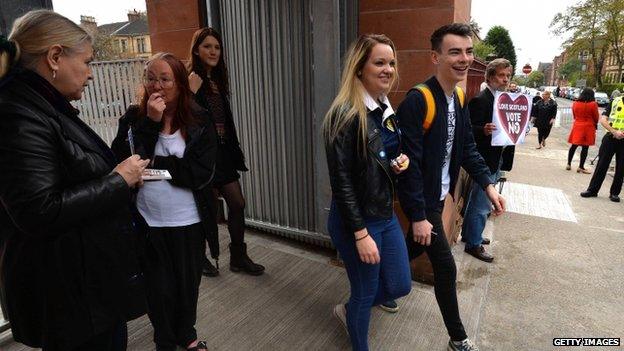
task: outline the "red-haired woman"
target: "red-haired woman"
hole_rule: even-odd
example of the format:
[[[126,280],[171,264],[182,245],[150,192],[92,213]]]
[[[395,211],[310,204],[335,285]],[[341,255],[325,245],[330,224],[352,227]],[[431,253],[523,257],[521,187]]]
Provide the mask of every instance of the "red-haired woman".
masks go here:
[[[228,207],[228,228],[231,240],[230,249],[230,269],[235,272],[243,271],[252,275],[261,275],[264,271],[264,267],[253,262],[247,255],[247,249],[244,239],[244,231],[245,227],[244,214],[245,200],[243,196],[239,182],[239,171],[248,171],[237,135],[228,98],[229,90],[227,71],[223,54],[223,44],[222,39],[218,32],[211,28],[204,28],[195,32],[192,41],[188,68],[190,73],[189,78],[190,86],[198,103],[209,111],[214,122],[218,137],[216,169],[215,176],[212,183],[215,203],[219,194],[225,199]],[[204,263],[204,274],[208,276],[216,276],[219,272],[206,257]]]
[[[208,350],[204,341],[198,341],[195,326],[199,284],[201,279],[201,267],[204,256],[206,227],[214,226],[214,214],[206,194],[211,195],[210,182],[214,173],[216,142],[216,132],[205,111],[194,103],[188,82],[186,70],[182,62],[169,53],[158,53],[151,58],[146,66],[144,80],[144,93],[139,106],[131,106],[121,119],[118,134],[113,143],[113,149],[119,159],[128,156],[133,143],[135,152],[153,160],[151,168],[168,170],[173,178],[169,181],[146,181],[138,192],[136,204],[139,213],[145,222],[146,240],[144,258],[150,321],[154,328],[154,340],[157,350],[175,350],[177,345],[190,350]],[[131,134],[133,141],[128,141]]]

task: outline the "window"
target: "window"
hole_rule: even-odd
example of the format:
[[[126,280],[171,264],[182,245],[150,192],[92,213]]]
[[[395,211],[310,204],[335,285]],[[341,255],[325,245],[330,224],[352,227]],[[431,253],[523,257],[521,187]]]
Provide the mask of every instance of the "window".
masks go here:
[[[121,39],[120,42],[120,46],[122,54],[123,52],[127,52],[128,47],[127,46],[127,40],[125,39]]]
[[[146,51],[145,38],[138,38],[137,40],[137,44],[138,52],[141,53],[145,53]]]

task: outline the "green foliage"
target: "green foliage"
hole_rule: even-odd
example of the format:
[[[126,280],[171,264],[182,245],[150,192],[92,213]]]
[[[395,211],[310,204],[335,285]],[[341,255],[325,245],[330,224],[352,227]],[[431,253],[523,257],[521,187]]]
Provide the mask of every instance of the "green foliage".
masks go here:
[[[569,79],[574,73],[580,73],[582,68],[582,64],[581,61],[576,58],[573,58],[569,60],[559,68],[558,72],[560,77],[565,77]]]
[[[606,93],[610,96],[613,90],[619,90],[620,92],[624,91],[624,83],[616,83],[612,84],[604,84],[600,90]]]
[[[621,47],[624,33],[623,19],[624,5],[624,0],[581,0],[574,5],[567,8],[565,12],[555,15],[550,26],[555,35],[567,35],[568,39],[563,43],[569,55],[575,55],[585,51],[589,52],[588,64],[592,65],[592,79],[599,88],[602,84],[601,74],[606,59],[610,52],[615,56],[616,60],[621,65],[624,60],[624,49]]]
[[[527,84],[528,78],[523,75],[517,75],[513,77],[512,82],[514,82],[519,86],[527,86]]]
[[[545,79],[543,72],[538,71],[534,71],[529,74],[526,82],[526,86],[533,87],[533,88],[538,87],[542,85],[544,85]]]
[[[93,43],[94,57],[96,61],[104,61],[117,59],[119,58],[119,54],[116,49],[114,39],[110,36],[106,34],[101,33],[97,33],[94,37]]]
[[[489,30],[485,39],[483,43],[490,45],[495,48],[495,51],[498,57],[506,58],[510,61],[515,70],[517,59],[514,45],[509,35],[508,30],[501,26],[494,26]]]
[[[485,61],[488,55],[493,54],[495,53],[495,49],[493,46],[486,44],[483,42],[479,42],[475,44],[473,48],[475,57],[479,58]]]

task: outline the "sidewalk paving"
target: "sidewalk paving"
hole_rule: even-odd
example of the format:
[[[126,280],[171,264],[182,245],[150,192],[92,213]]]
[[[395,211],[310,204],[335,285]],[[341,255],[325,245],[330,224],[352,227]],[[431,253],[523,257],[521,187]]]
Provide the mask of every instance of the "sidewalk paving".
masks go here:
[[[453,249],[458,269],[458,295],[461,313],[468,335],[484,350],[576,350],[584,348],[553,347],[553,337],[624,337],[624,308],[623,303],[624,259],[621,251],[624,246],[624,203],[612,203],[607,198],[608,190],[602,190],[599,198],[584,199],[577,195],[587,186],[591,176],[565,170],[567,129],[554,128],[545,150],[535,150],[537,130],[532,130],[525,144],[517,148],[513,171],[507,174],[508,182],[503,193],[520,213],[508,213],[487,223],[486,236],[494,238],[490,249],[496,258],[490,265],[463,253],[463,244],[458,243]],[[227,236],[225,227],[221,226],[222,253],[220,278],[202,278],[197,327],[199,336],[209,341],[210,350],[349,350],[348,336],[331,314],[332,306],[348,298],[348,283],[344,269],[332,265],[333,252],[249,230],[248,238],[251,257],[267,267],[267,273],[259,278],[233,273],[228,270]],[[370,331],[370,350],[445,350],[448,339],[431,286],[414,282],[412,293],[399,301],[400,312],[392,315],[374,308]],[[525,214],[527,206],[536,214],[543,213],[559,219],[552,204],[545,200],[536,203],[541,188],[533,188],[532,198],[526,198],[527,192],[511,192],[526,185],[542,187],[551,192],[563,192],[558,207],[570,206],[573,217],[561,220]],[[129,350],[153,350],[151,325],[145,316],[129,324]],[[10,341],[0,344],[0,351],[33,350]],[[606,177],[605,189],[610,185],[611,177]],[[598,153],[594,146],[589,155]]]

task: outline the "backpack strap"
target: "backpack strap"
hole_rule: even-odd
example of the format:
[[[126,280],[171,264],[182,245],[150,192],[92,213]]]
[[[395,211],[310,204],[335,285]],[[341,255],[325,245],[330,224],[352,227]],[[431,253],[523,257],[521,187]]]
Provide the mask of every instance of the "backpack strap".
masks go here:
[[[422,93],[425,100],[426,111],[425,112],[425,117],[423,121],[423,134],[426,134],[429,130],[435,118],[436,111],[435,102],[433,95],[430,89],[426,84],[422,83],[417,85],[412,88],[418,90]]]
[[[455,89],[456,94],[458,95],[460,106],[462,109],[464,106],[465,98],[465,94],[462,88],[458,86],[456,86]]]
[[[422,93],[425,100],[426,109],[425,113],[425,117],[423,123],[423,134],[426,134],[429,130],[435,118],[436,110],[435,101],[432,93],[429,87],[425,83],[421,83],[413,87],[412,89],[417,89]],[[455,91],[459,99],[460,107],[463,108],[465,101],[465,94],[462,88],[456,85]]]

